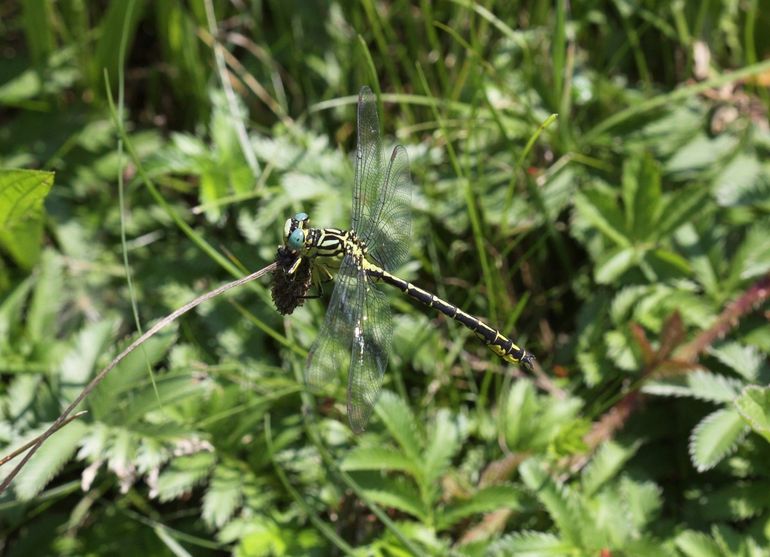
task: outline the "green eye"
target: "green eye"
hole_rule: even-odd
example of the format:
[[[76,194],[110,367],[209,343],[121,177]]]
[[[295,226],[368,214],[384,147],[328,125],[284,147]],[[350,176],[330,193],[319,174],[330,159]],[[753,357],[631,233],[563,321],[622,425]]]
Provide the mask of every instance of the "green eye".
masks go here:
[[[287,240],[288,247],[296,251],[300,250],[303,246],[304,242],[304,231],[301,229],[294,229],[290,234]]]

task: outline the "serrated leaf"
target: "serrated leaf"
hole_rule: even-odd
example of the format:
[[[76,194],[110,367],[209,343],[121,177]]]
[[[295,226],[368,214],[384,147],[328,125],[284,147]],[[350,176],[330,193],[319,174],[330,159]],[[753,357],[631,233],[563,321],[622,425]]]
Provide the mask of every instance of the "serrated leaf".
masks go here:
[[[0,347],[3,344],[9,344],[12,338],[18,332],[19,324],[22,323],[22,319],[24,306],[34,283],[31,277],[25,280],[20,282],[10,294],[4,299],[0,305]]]
[[[695,171],[713,164],[716,159],[726,155],[735,148],[739,139],[728,134],[722,134],[712,138],[704,133],[700,133],[693,138],[670,158],[666,165],[666,171],[670,173]]]
[[[740,483],[733,482],[713,492],[700,494],[694,508],[700,518],[705,521],[744,521],[765,513],[770,507],[770,485],[767,481],[754,480]]]
[[[224,466],[218,466],[215,471],[211,482],[204,496],[202,515],[207,524],[212,527],[221,528],[227,523],[241,504],[243,496],[242,488],[243,480],[240,472]]]
[[[109,320],[86,324],[76,335],[71,342],[71,346],[63,356],[60,363],[58,373],[62,384],[61,391],[61,397],[67,401],[74,399],[92,376],[97,362],[103,351],[108,344],[115,328],[115,323]]]
[[[689,531],[684,531],[677,535],[674,541],[677,548],[687,557],[724,557],[719,547],[714,540],[707,535],[701,532]]]
[[[63,292],[63,279],[62,264],[53,251],[48,250],[43,255],[39,264],[37,278],[27,317],[26,329],[29,336],[36,344],[46,343],[50,345],[55,336],[58,327],[57,316],[65,299]]]
[[[583,469],[582,476],[582,483],[584,491],[588,495],[593,494],[620,471],[625,463],[635,454],[641,443],[637,443],[629,447],[624,447],[617,443],[611,441],[605,443],[598,449],[588,465]]]
[[[162,471],[158,478],[157,485],[157,492],[160,502],[166,502],[176,498],[190,491],[199,484],[208,476],[216,458],[212,453],[204,452],[175,458],[166,469]]]
[[[637,240],[647,240],[651,233],[655,232],[661,200],[660,173],[656,162],[649,156],[638,158],[632,158],[624,164],[622,179],[622,189],[628,229],[632,231],[632,237]]]
[[[497,484],[486,487],[476,492],[469,498],[459,501],[454,501],[441,510],[437,520],[439,529],[444,529],[449,527],[461,520],[475,514],[492,512],[498,509],[505,508],[515,510],[521,508],[521,500],[522,494],[520,489],[512,485],[501,485]]]
[[[40,250],[43,228],[43,202],[53,184],[54,176],[52,172],[29,170],[0,170],[0,246],[11,255],[21,267],[30,268],[37,260]]]
[[[656,236],[661,239],[666,238],[680,227],[692,221],[699,211],[703,210],[706,205],[705,202],[708,196],[708,192],[706,188],[696,186],[682,189],[667,195],[664,199],[663,206],[655,230]]]
[[[557,483],[546,473],[541,464],[533,459],[529,459],[522,464],[519,470],[525,484],[545,507],[563,539],[564,539],[580,547],[584,539],[590,539],[593,531],[592,525],[587,522],[588,517],[577,512],[574,503],[575,497],[567,487]]]
[[[421,457],[423,443],[418,433],[415,417],[411,409],[400,397],[389,391],[383,391],[376,406],[375,410],[391,435],[401,447],[405,454],[413,461],[418,461]]]
[[[747,555],[746,550],[746,543],[748,536],[745,536],[743,532],[739,532],[728,525],[722,524],[715,524],[711,526],[711,532],[712,536],[722,551],[724,555]]]
[[[424,480],[428,486],[434,486],[438,478],[446,472],[451,463],[451,459],[459,449],[459,433],[456,425],[452,420],[448,410],[442,409],[437,413],[436,418],[429,429],[427,445],[423,453],[422,468],[424,475]]]
[[[725,365],[749,381],[756,381],[765,363],[765,359],[761,353],[753,346],[745,346],[735,342],[730,342],[710,350],[710,354],[714,356]]]
[[[75,452],[79,441],[88,432],[88,426],[81,421],[76,419],[53,434],[30,459],[17,477],[14,484],[17,495],[21,500],[29,500],[35,497],[62,468]]]
[[[770,243],[768,239],[770,235],[770,223],[767,220],[753,223],[732,260],[732,264],[730,268],[730,286],[738,287],[739,282],[758,278],[765,275],[770,269]]]
[[[575,207],[581,217],[607,237],[617,245],[623,247],[627,247],[631,245],[623,226],[623,218],[615,198],[611,193],[594,188],[586,190],[576,195],[574,201]]]
[[[657,485],[652,482],[637,482],[623,476],[620,486],[620,491],[623,496],[634,526],[641,531],[648,524],[655,519],[663,503],[661,495],[662,491]]]
[[[711,402],[732,402],[739,393],[743,385],[738,380],[701,369],[698,369],[684,375],[663,380],[649,382],[643,389],[645,393],[663,396],[673,396],[690,397]]]
[[[718,374],[701,369],[695,371],[687,374],[687,382],[693,397],[708,401],[719,402],[731,402],[739,393],[742,386],[741,382],[733,378]]]
[[[712,190],[715,197],[720,205],[729,207],[742,204],[743,199],[751,195],[761,177],[762,167],[756,156],[752,154],[740,153],[723,166],[722,170],[713,181]]]
[[[636,249],[632,247],[618,247],[604,253],[602,257],[597,261],[594,272],[595,280],[600,284],[609,284],[615,282],[620,276],[637,263],[638,258]]]
[[[148,379],[153,366],[159,363],[176,340],[176,325],[172,324],[152,337],[128,355],[110,372],[89,397],[89,404],[96,418],[103,418],[109,416],[113,408],[124,402],[126,392],[139,386],[143,386]]]
[[[693,464],[698,471],[702,472],[710,469],[717,465],[725,456],[733,451],[747,429],[739,413],[733,410],[720,409],[707,416],[696,426],[691,435],[690,442],[690,453]]]
[[[745,422],[748,423],[752,430],[761,435],[768,441],[770,441],[770,388],[766,387],[752,386],[747,386],[735,401],[736,408]]]
[[[532,433],[534,414],[537,408],[537,400],[533,385],[529,380],[523,379],[515,382],[508,391],[504,403],[502,404],[503,410],[500,414],[500,429],[504,434],[507,446],[511,451],[520,450],[526,448]]]
[[[419,497],[418,491],[412,484],[397,478],[380,477],[373,480],[360,481],[359,485],[363,488],[367,498],[381,505],[397,509],[410,514],[422,521],[428,521],[428,513]]]
[[[187,399],[204,396],[209,390],[210,383],[204,380],[199,380],[187,370],[172,372],[162,375],[156,379],[154,387],[148,380],[143,382],[141,389],[137,389],[125,403],[120,405],[120,412],[114,412],[104,417],[104,421],[130,424],[142,419],[149,412],[160,409],[164,406],[177,404]]]
[[[654,275],[658,280],[667,281],[678,278],[688,277],[692,271],[688,260],[677,253],[667,249],[661,248],[656,249],[645,252],[642,262],[654,271]]]
[[[351,471],[378,470],[381,471],[403,471],[415,475],[418,467],[418,463],[413,462],[402,453],[394,449],[383,447],[356,447],[349,452],[342,461],[341,466],[342,470]]]
[[[496,542],[489,549],[487,555],[505,557],[511,556],[522,557],[555,557],[575,555],[581,549],[563,540],[551,533],[524,531],[508,535]]]

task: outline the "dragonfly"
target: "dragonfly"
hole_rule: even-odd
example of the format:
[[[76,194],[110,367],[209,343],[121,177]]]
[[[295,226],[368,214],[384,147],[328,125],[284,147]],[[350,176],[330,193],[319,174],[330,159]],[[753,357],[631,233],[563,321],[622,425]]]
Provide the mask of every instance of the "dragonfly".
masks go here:
[[[357,107],[357,141],[350,229],[311,228],[309,214],[301,212],[286,220],[284,228],[285,244],[278,249],[279,270],[273,282],[273,297],[280,312],[290,313],[307,298],[315,265],[330,276],[329,268],[339,264],[330,303],[320,332],[309,352],[305,380],[310,387],[320,389],[336,379],[341,370],[348,369],[347,405],[348,417],[352,430],[357,433],[364,431],[378,397],[387,366],[393,333],[393,323],[388,301],[379,284],[384,283],[394,287],[415,300],[440,312],[471,330],[498,356],[508,362],[531,367],[534,356],[499,331],[447,301],[392,274],[407,260],[410,242],[412,182],[407,151],[403,146],[395,146],[389,158],[382,158],[381,138],[375,96],[367,86],[359,92]]]

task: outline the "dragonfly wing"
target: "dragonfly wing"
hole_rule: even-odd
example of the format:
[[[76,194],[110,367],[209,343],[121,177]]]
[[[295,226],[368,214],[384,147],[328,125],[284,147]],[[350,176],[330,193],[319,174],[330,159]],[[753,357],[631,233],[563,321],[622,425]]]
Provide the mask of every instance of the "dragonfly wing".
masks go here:
[[[348,381],[348,415],[352,430],[358,434],[364,430],[377,400],[388,361],[388,357],[393,331],[393,325],[389,305],[386,297],[373,283],[366,279],[362,279],[357,282],[358,286],[356,306],[364,308],[354,329],[350,360],[350,369]]]
[[[377,111],[376,97],[369,87],[362,87],[359,93],[357,109],[357,136],[355,180],[353,194],[352,221],[352,229],[359,233],[367,231],[371,225],[371,216],[378,198],[383,175],[379,121]]]
[[[343,260],[335,279],[335,285],[322,329],[310,350],[306,370],[306,382],[312,387],[321,388],[336,380],[340,370],[348,369],[351,343],[354,333],[355,324],[359,321],[362,307],[358,303],[358,292],[363,288],[359,283],[366,280],[361,275],[353,258],[348,254]]]
[[[412,184],[407,150],[401,145],[394,148],[384,175],[375,209],[371,214],[371,222],[368,231],[361,236],[376,261],[387,270],[394,271],[407,260],[410,242],[411,222]]]

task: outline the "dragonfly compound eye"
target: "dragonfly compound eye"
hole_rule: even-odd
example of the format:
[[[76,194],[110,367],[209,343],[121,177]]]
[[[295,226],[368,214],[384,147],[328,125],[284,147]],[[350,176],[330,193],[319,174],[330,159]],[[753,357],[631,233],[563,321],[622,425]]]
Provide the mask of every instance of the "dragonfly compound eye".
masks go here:
[[[287,244],[290,249],[297,251],[301,250],[304,244],[305,235],[302,229],[297,228],[292,231],[289,235],[287,239]]]

